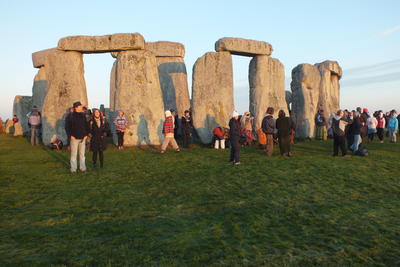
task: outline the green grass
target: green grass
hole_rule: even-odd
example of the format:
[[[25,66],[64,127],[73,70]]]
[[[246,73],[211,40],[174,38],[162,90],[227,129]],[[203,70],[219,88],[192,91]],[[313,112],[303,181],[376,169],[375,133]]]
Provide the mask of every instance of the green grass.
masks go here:
[[[129,149],[118,151],[111,147],[105,153],[105,169],[97,171],[91,170],[90,158],[91,154],[87,154],[88,173],[69,174],[69,153],[53,151],[40,147],[31,147],[25,139],[0,135],[0,266],[255,266],[299,266],[322,265],[394,266],[400,264],[400,183],[399,144],[368,143],[369,157],[332,158],[332,142],[306,142],[295,145],[293,158],[280,158],[276,147],[274,158],[267,158],[263,151],[252,148],[242,149],[240,167],[228,164],[229,150],[218,151],[197,146],[178,154],[170,151],[162,155],[155,149]]]

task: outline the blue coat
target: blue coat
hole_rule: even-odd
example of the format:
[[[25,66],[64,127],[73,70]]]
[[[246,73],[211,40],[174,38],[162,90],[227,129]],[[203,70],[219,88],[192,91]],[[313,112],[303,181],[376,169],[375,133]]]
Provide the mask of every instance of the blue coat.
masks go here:
[[[390,117],[388,121],[387,127],[389,131],[390,130],[397,131],[398,129],[398,121],[396,117]]]

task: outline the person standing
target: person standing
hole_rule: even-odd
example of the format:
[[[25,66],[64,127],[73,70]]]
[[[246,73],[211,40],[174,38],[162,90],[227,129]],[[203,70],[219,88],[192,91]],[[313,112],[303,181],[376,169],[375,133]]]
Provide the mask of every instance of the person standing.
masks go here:
[[[163,127],[163,133],[165,136],[163,143],[161,147],[161,153],[164,154],[170,142],[173,148],[176,152],[180,152],[179,146],[178,145],[174,137],[174,130],[175,120],[170,110],[166,110],[168,111],[165,111],[165,119]]]
[[[120,110],[119,109],[118,114],[113,121],[114,124],[116,128],[116,132],[118,140],[118,150],[119,150],[123,149],[124,141],[124,134],[126,130],[128,124],[127,120],[124,115],[124,112]]]
[[[17,116],[18,115],[13,115],[13,120],[12,118],[13,123],[13,127],[17,122],[18,124],[19,120]]]
[[[262,123],[262,127],[263,131],[266,135],[266,152],[267,156],[272,156],[274,145],[274,140],[273,136],[275,132],[276,126],[275,120],[273,117],[274,112],[274,108],[268,106],[267,110],[266,115],[263,119]]]
[[[292,156],[290,146],[290,132],[293,127],[291,124],[291,120],[288,116],[287,118],[285,112],[281,109],[278,114],[278,118],[276,121],[276,126],[280,151],[281,156],[282,156],[286,155],[290,157]]]
[[[237,111],[232,112],[232,118],[230,119],[229,124],[230,132],[229,130],[230,148],[230,162],[231,162],[235,165],[240,165],[240,142],[241,130],[241,124],[239,119],[239,115]]]
[[[374,115],[369,114],[369,118],[367,119],[368,133],[368,140],[372,142],[374,138],[374,136],[377,132],[377,127],[376,129],[378,122]]]
[[[344,115],[344,112],[340,109],[333,118],[332,121],[333,140],[334,138],[333,146],[333,156],[338,156],[339,151],[339,147],[343,156],[346,156],[347,153],[346,148],[345,130],[346,126],[352,123],[352,115],[350,115],[348,120]]]
[[[212,133],[213,134],[211,148],[220,149],[218,148],[225,149],[225,144],[224,131],[222,127],[219,126],[215,128]]]
[[[386,125],[386,121],[384,115],[382,111],[380,111],[377,118],[377,135],[380,141],[380,143],[383,143],[384,141],[384,132]]]
[[[93,164],[93,168],[96,169],[97,159],[97,154],[100,162],[100,168],[103,168],[104,162],[104,156],[103,151],[106,150],[106,141],[107,133],[109,129],[109,125],[98,109],[94,109],[92,118],[89,124],[90,133],[91,137],[90,142],[90,148],[93,154],[92,157]]]
[[[242,118],[241,119],[241,123],[246,139],[244,145],[251,145],[253,141],[253,123],[254,117],[252,117],[250,112],[245,112]]]
[[[353,152],[354,153],[356,153],[359,147],[359,146],[362,142],[363,141],[361,137],[361,127],[362,129],[361,115],[357,110],[354,114],[354,119],[352,125],[352,131],[354,138],[353,143],[350,148]]]
[[[40,127],[41,121],[41,117],[38,111],[38,110],[37,106],[33,106],[33,108],[28,117],[28,123],[30,127],[31,131],[31,145],[34,146],[39,144],[39,140],[38,133]]]
[[[315,116],[316,134],[316,140],[326,140],[326,127],[327,125],[326,120],[324,114],[324,110],[320,109],[318,112]]]
[[[3,122],[1,116],[0,119],[0,133],[1,135],[4,131],[3,126]]]
[[[181,119],[182,130],[183,138],[183,147],[185,148],[189,148],[190,141],[191,135],[192,137],[193,125],[192,118],[190,115],[190,114],[189,110],[185,110],[184,115]]]
[[[390,112],[390,116],[387,125],[388,130],[389,134],[390,141],[391,143],[395,143],[397,142],[397,138],[398,124],[397,115],[395,110],[393,110]]]
[[[68,125],[67,127],[68,131],[67,135],[70,136],[71,154],[70,160],[71,168],[71,173],[76,173],[77,169],[77,156],[79,151],[79,167],[82,172],[86,172],[85,155],[86,140],[89,133],[89,129],[88,124],[86,119],[86,115],[83,111],[82,104],[78,101],[73,104],[74,111],[71,115],[70,119],[67,121]]]

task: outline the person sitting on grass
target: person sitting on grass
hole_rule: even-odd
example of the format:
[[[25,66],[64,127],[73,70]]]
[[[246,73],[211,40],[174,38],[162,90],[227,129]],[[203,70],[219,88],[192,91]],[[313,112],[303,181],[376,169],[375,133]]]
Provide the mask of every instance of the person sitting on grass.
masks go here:
[[[290,158],[292,156],[290,146],[290,130],[294,127],[291,125],[291,121],[289,117],[286,117],[285,111],[281,110],[280,110],[278,114],[278,118],[276,121],[276,125],[279,145],[281,157],[286,155]]]
[[[166,110],[168,111],[165,111],[165,119],[163,127],[163,133],[165,137],[163,143],[161,147],[161,153],[164,154],[169,144],[171,144],[173,148],[176,152],[180,152],[179,146],[178,145],[174,137],[174,128],[175,121],[170,110]]]
[[[334,138],[333,147],[333,156],[338,156],[339,149],[339,147],[342,153],[342,156],[347,156],[346,142],[345,135],[345,131],[346,125],[352,124],[352,116],[348,119],[344,116],[344,112],[342,110],[338,110],[340,111],[337,111],[336,115],[332,120],[333,140]]]
[[[92,118],[89,124],[91,139],[90,144],[90,148],[93,154],[92,157],[93,164],[93,168],[96,169],[97,159],[97,154],[100,162],[100,168],[103,168],[104,162],[104,156],[103,151],[106,150],[106,138],[109,127],[108,122],[104,118],[101,113],[99,109],[94,109]]]
[[[220,149],[218,148],[225,149],[225,145],[224,132],[222,127],[219,126],[215,128],[212,133],[213,133],[212,141],[211,146],[211,148]]]

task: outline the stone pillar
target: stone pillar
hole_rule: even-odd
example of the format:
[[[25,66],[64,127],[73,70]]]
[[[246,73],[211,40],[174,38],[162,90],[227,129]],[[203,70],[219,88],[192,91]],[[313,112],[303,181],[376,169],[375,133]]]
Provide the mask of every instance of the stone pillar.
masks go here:
[[[289,116],[285,97],[285,82],[284,67],[282,63],[278,60],[265,55],[261,55],[259,56],[255,56],[251,61],[249,67],[250,100],[250,112],[255,117],[254,124],[256,130],[261,127],[261,123],[269,106],[275,109],[274,117],[277,117],[279,110],[284,110],[287,116]]]
[[[14,134],[17,135],[22,135],[30,131],[28,124],[27,114],[31,111],[32,107],[32,97],[30,96],[22,96],[18,95],[14,97],[13,110],[13,115],[17,115],[21,127],[19,131],[16,130]]]
[[[290,106],[292,103],[292,92],[287,90],[285,92],[285,97],[288,110],[291,110]]]
[[[67,139],[64,122],[68,109],[74,102],[79,101],[84,105],[87,106],[88,104],[84,74],[83,55],[79,52],[67,51],[56,51],[47,56],[45,64],[46,68],[47,86],[47,93],[44,99],[42,111],[42,135],[43,143],[47,145],[56,139],[59,139],[66,143]]]
[[[43,105],[44,99],[47,93],[47,85],[46,70],[46,66],[41,66],[37,74],[35,76],[33,85],[32,90],[32,106],[37,106],[39,111],[41,111]]]
[[[177,111],[179,117],[182,117],[185,110],[190,108],[190,104],[188,88],[187,76],[186,67],[183,58],[179,57],[157,57],[158,70],[159,76],[160,84],[163,94],[164,105],[165,109],[173,109]]]
[[[115,60],[112,67],[110,78],[110,109],[111,111],[115,111],[115,102],[116,84],[116,76],[117,64],[117,60]]]
[[[320,90],[319,88],[321,80],[320,73],[316,66],[308,64],[300,64],[292,70],[292,80],[291,84],[292,98],[292,111],[295,119],[296,127],[296,137],[305,138],[312,137],[314,136],[315,128],[314,117],[319,108],[319,102]]]
[[[160,86],[158,75],[156,58],[152,52],[141,50],[134,51],[124,51],[118,53],[116,72],[116,84],[115,101],[114,110],[123,110],[128,121],[128,127],[124,137],[124,145],[131,146],[144,144],[151,145],[157,145],[161,144],[164,138],[162,132],[164,117],[164,107],[162,93]]]
[[[195,128],[202,142],[206,144],[211,142],[213,129],[218,126],[227,127],[232,113],[234,109],[233,92],[233,81],[232,58],[230,52],[210,52],[197,59],[193,68],[192,100],[193,122]]]

